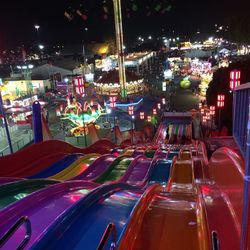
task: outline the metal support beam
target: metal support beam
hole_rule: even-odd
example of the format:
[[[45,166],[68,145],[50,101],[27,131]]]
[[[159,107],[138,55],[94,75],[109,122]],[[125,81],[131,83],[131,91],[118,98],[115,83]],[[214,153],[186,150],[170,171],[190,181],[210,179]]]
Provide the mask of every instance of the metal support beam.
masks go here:
[[[121,0],[113,0],[114,8],[115,25],[116,33],[116,41],[118,58],[119,74],[119,78],[121,89],[121,97],[126,99],[127,95],[126,82],[125,63],[124,49],[123,34],[122,17],[121,4]]]

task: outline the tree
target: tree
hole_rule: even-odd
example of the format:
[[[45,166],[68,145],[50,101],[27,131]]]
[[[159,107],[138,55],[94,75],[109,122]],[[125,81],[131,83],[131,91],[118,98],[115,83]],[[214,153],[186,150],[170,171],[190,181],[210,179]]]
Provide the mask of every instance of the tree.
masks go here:
[[[207,91],[207,104],[210,105],[216,106],[217,100],[217,95],[220,94],[224,94],[225,96],[225,106],[223,109],[221,119],[221,124],[222,126],[226,126],[229,130],[230,133],[232,130],[232,115],[233,95],[230,91],[229,85],[230,79],[230,71],[237,69],[241,71],[241,84],[246,84],[244,83],[250,82],[250,70],[249,72],[250,64],[250,59],[248,58],[243,58],[238,61],[231,64],[228,68],[221,68],[217,70],[214,74],[213,79],[211,82]],[[217,121],[218,119],[218,111],[217,113]]]
[[[246,15],[236,15],[229,18],[229,40],[236,43],[240,45],[246,45],[250,43],[250,21],[248,16]]]

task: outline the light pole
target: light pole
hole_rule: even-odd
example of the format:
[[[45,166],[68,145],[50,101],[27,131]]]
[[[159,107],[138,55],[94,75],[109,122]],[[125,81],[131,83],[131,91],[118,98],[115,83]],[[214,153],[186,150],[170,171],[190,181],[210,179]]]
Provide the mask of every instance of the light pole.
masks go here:
[[[85,120],[84,113],[83,115],[83,125],[84,133],[84,137],[85,149],[87,146],[87,142],[86,131]]]
[[[10,133],[9,132],[8,125],[5,112],[4,110],[2,97],[1,93],[1,89],[0,92],[0,114],[2,114],[3,118],[6,131],[6,134],[10,150],[11,154],[13,153],[13,149],[11,141]]]
[[[39,32],[40,26],[37,24],[35,24],[34,27],[36,29],[37,33],[37,44],[39,44]]]
[[[113,0],[114,10],[115,23],[116,35],[116,41],[118,58],[119,74],[119,78],[121,89],[121,96],[124,100],[127,97],[126,82],[125,63],[124,50],[123,32],[122,19],[121,3],[121,0]]]

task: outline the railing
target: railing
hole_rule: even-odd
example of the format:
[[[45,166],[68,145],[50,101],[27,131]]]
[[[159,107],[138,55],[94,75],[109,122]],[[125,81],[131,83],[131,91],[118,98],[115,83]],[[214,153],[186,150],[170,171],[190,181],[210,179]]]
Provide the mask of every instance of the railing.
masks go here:
[[[115,250],[116,249],[117,237],[115,224],[111,223],[106,227],[106,228],[104,233],[99,244],[97,249],[100,250],[104,250],[107,243],[109,239],[111,234],[112,234],[112,239],[111,244],[109,249],[111,250]]]
[[[235,139],[235,140],[239,147],[243,156],[246,157],[247,145],[247,126],[249,118],[249,107],[250,87],[250,83],[246,83],[248,84],[241,85],[235,89],[234,94],[233,115],[233,135]]]
[[[33,134],[31,133],[27,133],[27,137],[22,138],[16,141],[12,140],[13,153],[14,152],[15,152],[21,149],[33,141]],[[0,156],[4,156],[10,154],[10,150],[9,146],[7,146],[1,149],[0,150]]]
[[[28,243],[31,237],[32,230],[31,229],[31,223],[27,216],[23,216],[4,234],[2,238],[0,238],[0,248],[2,248],[6,243],[19,228],[23,225],[25,225],[25,228],[26,232],[25,236],[23,240],[20,244],[17,249],[18,250],[24,249],[25,247]]]
[[[212,231],[211,237],[212,243],[212,250],[219,250],[219,240],[218,235],[216,231]]]
[[[238,145],[245,160],[245,170],[244,183],[243,206],[242,218],[241,229],[241,236],[240,249],[243,250],[249,249],[250,245],[249,241],[250,217],[250,205],[249,207],[250,201],[250,83],[247,83],[236,88],[234,92],[234,99],[233,110],[234,114],[233,127],[233,135],[235,140]]]

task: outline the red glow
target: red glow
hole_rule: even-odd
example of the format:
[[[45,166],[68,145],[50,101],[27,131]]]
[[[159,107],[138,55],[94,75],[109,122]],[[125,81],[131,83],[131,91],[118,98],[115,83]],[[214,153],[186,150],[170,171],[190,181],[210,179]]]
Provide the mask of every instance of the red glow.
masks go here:
[[[234,70],[230,72],[230,89],[233,90],[240,85],[241,71],[237,70]]]
[[[128,109],[129,115],[134,115],[134,107],[133,106],[129,106]]]
[[[77,94],[82,95],[84,94],[84,82],[82,77],[75,77],[74,80],[74,84],[75,90]]]
[[[110,102],[110,106],[111,108],[115,108],[116,104],[117,97],[109,97]]]
[[[210,115],[213,115],[211,116],[215,115],[215,106],[210,106]]]
[[[144,112],[140,112],[140,119],[143,120],[144,120],[145,116]]]
[[[117,157],[119,156],[119,153],[118,152],[114,152],[113,155]]]
[[[222,94],[218,95],[217,96],[217,107],[219,108],[223,108],[225,104],[225,95],[220,95]]]

